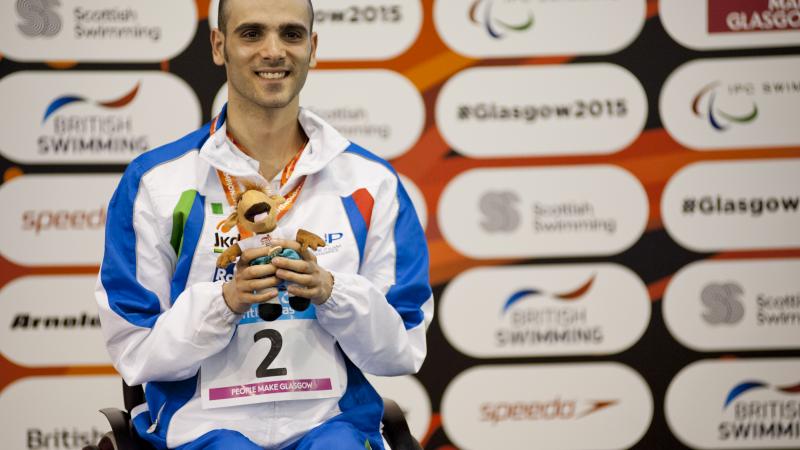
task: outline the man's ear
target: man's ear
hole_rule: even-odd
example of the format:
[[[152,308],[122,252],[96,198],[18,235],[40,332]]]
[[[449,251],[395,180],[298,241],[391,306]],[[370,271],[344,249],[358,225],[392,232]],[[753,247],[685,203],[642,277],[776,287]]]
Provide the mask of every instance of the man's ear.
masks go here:
[[[309,65],[310,68],[315,68],[317,64],[316,55],[318,40],[318,36],[316,32],[313,32],[311,38],[311,53]]]
[[[215,28],[211,30],[210,38],[213,62],[217,65],[222,67],[225,63],[225,56],[224,52],[225,42],[225,36],[219,28]]]
[[[221,230],[222,232],[227,233],[232,227],[237,225],[238,221],[238,215],[237,211],[234,211],[224,220],[217,225],[217,228]]]

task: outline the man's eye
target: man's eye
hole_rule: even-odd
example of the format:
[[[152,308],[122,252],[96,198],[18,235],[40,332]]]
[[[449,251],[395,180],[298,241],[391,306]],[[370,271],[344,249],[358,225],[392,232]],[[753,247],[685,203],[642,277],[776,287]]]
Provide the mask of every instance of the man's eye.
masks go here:
[[[292,40],[297,40],[302,39],[303,36],[302,33],[294,31],[290,31],[290,32],[285,33],[286,38]]]
[[[248,30],[243,32],[241,36],[246,39],[253,39],[258,37],[259,35],[258,31],[254,30]]]

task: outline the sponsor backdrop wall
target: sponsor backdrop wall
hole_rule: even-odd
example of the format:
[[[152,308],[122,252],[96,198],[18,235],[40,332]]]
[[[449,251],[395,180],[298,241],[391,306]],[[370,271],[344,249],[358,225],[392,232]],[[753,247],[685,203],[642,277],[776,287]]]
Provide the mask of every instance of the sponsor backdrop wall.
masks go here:
[[[419,375],[388,379],[372,378],[379,390],[405,407],[413,431],[427,449],[567,449],[800,448],[800,12],[797,0],[316,0],[320,65],[310,76],[300,102],[337,126],[346,136],[393,162],[409,191],[428,235],[437,308],[429,333],[429,357]],[[103,347],[92,291],[101,256],[107,202],[125,165],[142,151],[177,138],[212,118],[226,99],[225,73],[210,62],[209,29],[216,20],[215,3],[202,0],[5,0],[0,7],[0,206],[0,431],[4,449],[62,449],[83,446],[108,428],[96,409],[121,403],[120,383]]]

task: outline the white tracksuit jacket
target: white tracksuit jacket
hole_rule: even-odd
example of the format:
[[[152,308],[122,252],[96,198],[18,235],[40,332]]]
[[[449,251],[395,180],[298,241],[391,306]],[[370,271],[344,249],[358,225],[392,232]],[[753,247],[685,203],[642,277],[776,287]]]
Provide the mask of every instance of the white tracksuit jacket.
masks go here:
[[[280,192],[285,196],[305,174],[307,180],[295,204],[278,225],[283,235],[291,236],[301,227],[334,241],[318,257],[318,263],[334,275],[335,282],[331,298],[316,308],[318,324],[337,341],[336,359],[343,395],[339,398],[285,401],[202,410],[197,376],[202,361],[227,347],[241,317],[229,310],[222,297],[222,284],[232,272],[216,270],[214,248],[231,244],[230,236],[221,236],[215,225],[231,211],[216,172],[217,168],[240,179],[267,183],[258,172],[258,163],[233,147],[226,137],[224,108],[211,135],[209,124],[179,140],[141,155],[128,166],[109,205],[104,256],[95,292],[104,335],[114,366],[130,385],[146,383],[147,404],[133,413],[136,430],[158,448],[171,448],[191,441],[214,428],[237,430],[265,448],[280,448],[326,420],[348,420],[366,432],[378,430],[383,403],[361,373],[398,375],[418,372],[426,353],[425,331],[433,315],[433,300],[428,278],[428,254],[424,235],[412,205],[396,174],[388,163],[352,143],[311,112],[301,109],[299,120],[310,140],[292,175]],[[272,179],[274,190],[280,184]],[[225,206],[220,216],[219,203]]]

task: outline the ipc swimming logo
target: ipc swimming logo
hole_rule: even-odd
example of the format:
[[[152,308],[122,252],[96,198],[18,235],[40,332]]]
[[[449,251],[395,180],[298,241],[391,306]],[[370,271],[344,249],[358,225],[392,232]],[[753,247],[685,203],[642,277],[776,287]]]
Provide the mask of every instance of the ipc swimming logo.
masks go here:
[[[530,10],[526,10],[527,14],[523,16],[520,12],[515,10],[509,11],[500,11],[503,7],[495,8],[495,0],[475,0],[470,7],[469,12],[469,18],[472,23],[482,25],[490,36],[495,39],[501,39],[506,36],[507,32],[523,32],[528,30],[534,26],[534,15]],[[518,20],[509,20],[502,17],[518,15],[525,18]],[[500,0],[499,4],[528,3],[523,1],[509,2]]]

